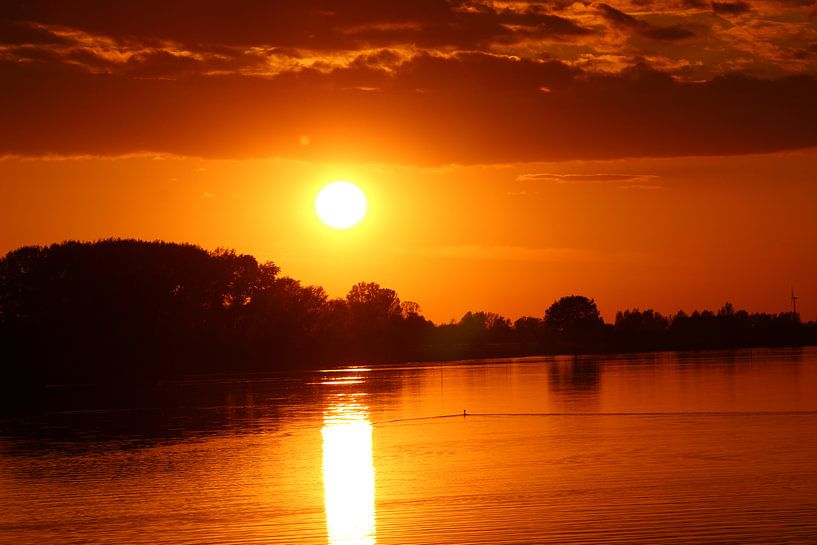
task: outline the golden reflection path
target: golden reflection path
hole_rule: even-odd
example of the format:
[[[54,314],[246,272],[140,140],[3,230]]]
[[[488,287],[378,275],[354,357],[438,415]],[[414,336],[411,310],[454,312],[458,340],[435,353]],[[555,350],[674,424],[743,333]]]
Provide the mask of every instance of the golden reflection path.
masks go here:
[[[368,412],[368,406],[360,402],[362,395],[346,394],[333,395],[330,405],[324,414],[323,437],[323,476],[328,537],[328,545],[374,545],[376,541],[375,514],[375,488],[372,446],[372,427]]]

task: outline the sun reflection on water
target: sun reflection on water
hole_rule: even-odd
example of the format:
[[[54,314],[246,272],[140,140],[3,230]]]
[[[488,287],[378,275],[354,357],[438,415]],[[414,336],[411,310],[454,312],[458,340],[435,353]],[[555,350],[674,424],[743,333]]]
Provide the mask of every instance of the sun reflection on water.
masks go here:
[[[359,396],[338,393],[324,415],[323,436],[323,475],[328,538],[329,545],[372,545],[376,544],[375,529],[375,512],[374,471],[372,449],[372,429],[367,406],[359,402]]]

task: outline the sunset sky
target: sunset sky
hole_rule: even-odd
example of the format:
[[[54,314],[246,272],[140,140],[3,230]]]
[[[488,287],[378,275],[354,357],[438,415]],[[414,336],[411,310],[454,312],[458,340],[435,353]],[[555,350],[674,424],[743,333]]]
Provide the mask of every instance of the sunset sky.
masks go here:
[[[0,253],[25,245],[119,237],[191,242],[209,249],[225,247],[273,261],[288,275],[342,297],[357,281],[375,281],[420,304],[424,315],[441,323],[471,310],[538,316],[559,296],[576,293],[594,297],[607,320],[622,308],[653,308],[662,312],[720,307],[726,300],[753,311],[786,312],[793,286],[803,319],[817,319],[817,3],[811,0],[567,2],[398,1],[22,1],[0,3]],[[312,207],[319,189],[335,179],[352,181],[368,194],[368,214],[359,226],[336,231],[320,223]]]

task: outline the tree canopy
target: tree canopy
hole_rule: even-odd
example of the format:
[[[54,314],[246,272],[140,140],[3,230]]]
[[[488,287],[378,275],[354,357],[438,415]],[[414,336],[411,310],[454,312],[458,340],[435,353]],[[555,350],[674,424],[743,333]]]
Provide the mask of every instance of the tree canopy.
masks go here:
[[[195,373],[269,371],[345,363],[426,360],[538,354],[804,344],[817,342],[815,323],[803,324],[793,313],[751,314],[727,304],[717,312],[703,311],[665,317],[652,310],[626,310],[618,313],[614,324],[605,324],[594,300],[577,294],[559,298],[539,317],[522,317],[513,322],[495,313],[469,310],[459,321],[436,325],[423,317],[418,303],[401,301],[397,293],[374,282],[359,282],[342,298],[330,298],[322,287],[304,285],[284,275],[273,262],[259,263],[254,257],[225,249],[210,252],[190,244],[111,239],[91,243],[71,241],[53,245],[23,247],[0,258],[0,345],[3,351],[2,368],[8,378],[5,384],[150,379]]]

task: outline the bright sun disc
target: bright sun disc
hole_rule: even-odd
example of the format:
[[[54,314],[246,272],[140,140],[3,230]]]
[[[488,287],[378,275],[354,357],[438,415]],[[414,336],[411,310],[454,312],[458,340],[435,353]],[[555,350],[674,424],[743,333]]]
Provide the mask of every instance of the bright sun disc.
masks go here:
[[[367,204],[365,195],[362,190],[352,183],[344,181],[337,181],[329,184],[320,191],[315,202],[315,209],[318,216],[323,223],[333,228],[342,229],[352,227],[361,221],[366,212]]]

